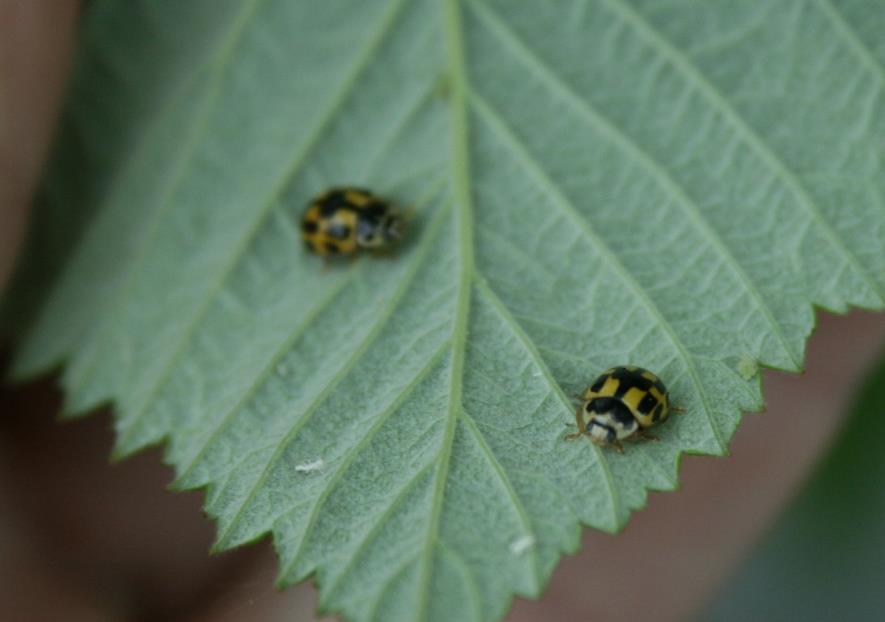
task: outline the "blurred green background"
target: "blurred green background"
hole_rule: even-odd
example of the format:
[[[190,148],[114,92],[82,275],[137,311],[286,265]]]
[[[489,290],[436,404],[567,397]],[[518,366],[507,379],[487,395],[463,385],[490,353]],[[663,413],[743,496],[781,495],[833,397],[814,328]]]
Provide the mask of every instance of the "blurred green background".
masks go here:
[[[699,620],[709,622],[800,620],[804,621],[860,621],[885,620],[885,355],[883,351],[854,402],[850,417],[836,439],[833,447],[794,502],[763,539]]]

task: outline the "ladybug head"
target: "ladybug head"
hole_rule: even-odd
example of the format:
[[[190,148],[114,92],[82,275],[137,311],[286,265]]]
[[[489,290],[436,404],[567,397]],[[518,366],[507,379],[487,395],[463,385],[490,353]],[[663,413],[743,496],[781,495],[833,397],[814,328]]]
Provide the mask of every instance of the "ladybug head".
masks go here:
[[[600,422],[595,419],[591,419],[588,423],[587,428],[587,433],[595,444],[600,445],[606,445],[615,443],[617,439],[616,431],[611,427]]]
[[[357,233],[357,240],[360,247],[370,249],[380,249],[391,245],[401,238],[402,218],[397,212],[389,211],[376,219],[365,219],[360,221]]]
[[[400,239],[402,232],[402,218],[398,212],[388,212],[382,221],[381,226],[382,233],[386,244],[392,243]]]

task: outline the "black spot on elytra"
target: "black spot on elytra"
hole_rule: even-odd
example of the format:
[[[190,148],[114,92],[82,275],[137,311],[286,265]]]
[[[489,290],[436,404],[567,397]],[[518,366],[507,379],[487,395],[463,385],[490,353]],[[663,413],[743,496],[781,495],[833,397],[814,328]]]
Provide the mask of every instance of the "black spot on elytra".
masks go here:
[[[599,397],[590,401],[590,409],[600,414],[609,414],[614,421],[628,428],[635,420],[634,416],[626,405],[619,399],[608,397]]]
[[[657,407],[654,410],[652,414],[652,422],[658,422],[661,418],[663,411],[663,404],[659,403]]]
[[[388,205],[384,201],[374,200],[362,208],[362,214],[369,219],[380,222],[387,213],[388,213],[389,209]]]
[[[306,233],[311,234],[315,233],[318,229],[318,224],[314,221],[308,221],[306,220],[302,222],[302,231]]]
[[[327,253],[331,255],[339,254],[341,251],[340,247],[336,243],[327,241],[328,242],[324,242],[324,248]]]
[[[320,212],[323,217],[331,217],[339,209],[348,207],[349,205],[346,199],[345,192],[342,190],[334,190],[317,203]]]
[[[620,382],[616,394],[617,397],[622,397],[632,388],[637,388],[643,391],[648,391],[654,382],[642,376],[641,372],[638,368],[632,371],[624,367],[618,367],[613,371],[611,375]]]
[[[639,411],[643,414],[649,414],[658,402],[651,393],[647,393],[640,402],[638,407]]]

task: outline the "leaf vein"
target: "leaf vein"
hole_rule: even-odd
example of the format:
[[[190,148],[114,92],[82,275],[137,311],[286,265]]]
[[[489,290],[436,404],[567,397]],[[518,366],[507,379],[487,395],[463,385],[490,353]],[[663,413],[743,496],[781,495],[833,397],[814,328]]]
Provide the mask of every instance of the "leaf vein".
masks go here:
[[[538,185],[545,189],[558,209],[572,220],[590,244],[603,258],[646,311],[659,325],[684,364],[700,399],[712,434],[720,452],[725,452],[725,445],[720,431],[713,418],[709,404],[709,397],[699,377],[694,360],[685,348],[675,331],[656,304],[647,296],[645,291],[611,248],[592,228],[534,158],[519,141],[510,128],[506,126],[497,113],[474,91],[471,100],[475,109],[516,157]]]
[[[478,290],[496,311],[501,318],[510,328],[533,359],[553,394],[557,396],[567,413],[573,413],[573,407],[571,401],[565,394],[552,375],[544,360],[540,355],[531,339],[527,336],[517,321],[512,318],[508,309],[493,290],[488,285],[484,279],[478,278],[476,280]],[[591,444],[595,460],[599,466],[608,490],[613,517],[612,529],[616,529],[620,525],[621,501],[619,494],[607,461],[600,448],[595,445]]]
[[[459,552],[445,544],[442,540],[437,540],[437,545],[442,553],[448,556],[450,560],[459,570],[463,577],[468,593],[472,610],[475,616],[475,620],[479,622],[483,622],[481,599],[477,586],[477,582],[469,565],[463,558]]]
[[[208,290],[203,301],[194,314],[192,320],[160,372],[141,409],[148,410],[168,381],[178,361],[182,358],[202,319],[209,311],[213,302],[236,267],[246,254],[252,242],[275,207],[277,198],[285,186],[301,168],[337,113],[354,89],[359,78],[370,65],[403,5],[404,0],[392,0],[377,29],[365,48],[356,56],[357,61],[350,69],[331,103],[312,130],[291,164],[271,191],[268,198],[256,213],[256,217],[232,251],[230,259],[226,262]],[[140,411],[135,416],[140,418]]]
[[[474,419],[465,408],[461,410],[463,415],[461,419],[474,437],[505,492],[525,532],[518,535],[528,535],[537,541],[537,536],[532,526],[532,522],[528,513],[512,482],[493,451],[487,444]],[[530,552],[531,560],[530,566],[534,583],[532,595],[536,595],[540,588],[540,574],[538,564],[537,547],[532,547]]]
[[[374,417],[375,420],[364,436],[345,453],[336,469],[325,485],[322,493],[313,505],[308,519],[306,528],[296,551],[288,565],[281,570],[280,577],[284,578],[290,573],[297,562],[315,526],[319,513],[328,497],[350,466],[358,457],[362,451],[374,438],[378,431],[403,404],[413,391],[434,369],[442,356],[452,344],[446,339],[437,349],[392,402],[380,413]]]
[[[640,165],[673,200],[710,244],[747,292],[779,341],[784,352],[797,370],[801,366],[801,362],[788,340],[781,325],[776,319],[770,305],[751,279],[718,230],[712,226],[697,203],[665,168],[621,127],[617,125],[590,101],[581,98],[568,83],[549,66],[506,26],[498,14],[473,0],[469,0],[470,4],[510,51],[523,60],[524,64],[551,88],[558,93],[593,127],[600,131],[623,152]]]
[[[320,392],[281,440],[276,450],[240,505],[239,509],[224,532],[220,534],[214,549],[224,548],[227,539],[241,518],[246,508],[257,493],[290,442],[325,400],[350,373],[353,368],[380,335],[398,304],[410,287],[416,276],[428,257],[429,249],[439,232],[447,210],[448,204],[439,209],[435,221],[426,233],[397,289],[385,305],[373,326],[362,341],[351,353],[339,370],[324,389]]]
[[[319,304],[307,313],[305,319],[296,325],[290,333],[272,354],[257,377],[250,383],[244,393],[208,433],[205,441],[184,467],[180,466],[177,481],[185,481],[192,471],[228,424],[260,389],[279,363],[304,334],[308,331],[314,320],[333,304],[338,295],[347,288],[349,284],[353,282],[360,269],[350,271],[347,277],[341,277],[336,285],[330,289],[326,296],[319,300]],[[133,421],[129,430],[134,430],[137,421]]]
[[[626,0],[602,0],[608,5],[643,38],[670,62],[673,67],[687,79],[733,127],[738,135],[749,146],[792,193],[797,202],[818,225],[819,229],[852,269],[867,285],[880,302],[885,303],[885,294],[880,286],[862,266],[859,259],[846,244],[837,230],[824,216],[809,191],[795,172],[788,168],[787,163],[766,143],[749,123],[727,100],[714,84],[694,65],[692,61],[674,46]]]
[[[880,85],[885,85],[885,65],[878,59],[869,46],[860,36],[848,21],[837,5],[831,0],[818,0],[818,4],[821,9],[833,23],[840,35],[845,39],[852,50],[875,76]]]
[[[93,333],[85,336],[97,342],[90,352],[91,361],[75,382],[80,386],[86,384],[94,374],[103,353],[110,343],[112,337],[111,324],[113,317],[111,311],[122,307],[135,283],[135,276],[139,273],[147,259],[148,251],[153,244],[161,223],[173,205],[171,199],[178,191],[185,178],[185,174],[193,164],[197,146],[208,129],[209,112],[217,102],[227,63],[232,55],[248,25],[257,13],[257,8],[263,0],[249,0],[232,22],[231,32],[220,47],[219,60],[212,64],[212,75],[205,99],[200,105],[200,112],[196,127],[188,136],[186,143],[181,148],[183,153],[169,177],[169,184],[161,196],[161,205],[147,223],[147,229],[135,253],[132,263],[105,316],[106,320]],[[172,109],[178,97],[170,98],[170,106],[163,109],[164,114]],[[183,95],[188,90],[184,87],[178,96]],[[143,137],[140,144],[150,144]]]
[[[385,525],[387,520],[399,506],[402,501],[408,496],[412,489],[431,468],[437,466],[436,462],[431,460],[417,471],[404,484],[392,500],[390,504],[382,513],[356,547],[334,581],[326,588],[321,596],[321,602],[325,603],[334,595],[342,581],[353,568],[361,555]],[[408,566],[409,562],[403,566]]]

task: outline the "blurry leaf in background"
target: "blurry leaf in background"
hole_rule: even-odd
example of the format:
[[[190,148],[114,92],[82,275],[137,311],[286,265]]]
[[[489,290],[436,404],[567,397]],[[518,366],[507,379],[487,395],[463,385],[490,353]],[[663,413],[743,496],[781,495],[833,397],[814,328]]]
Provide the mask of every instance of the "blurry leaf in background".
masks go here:
[[[749,620],[800,620],[804,622],[857,621],[885,620],[885,444],[885,359],[884,355],[861,389],[850,417],[832,449],[804,490],[733,578],[729,580],[718,599],[700,619],[706,622],[743,622]]]

